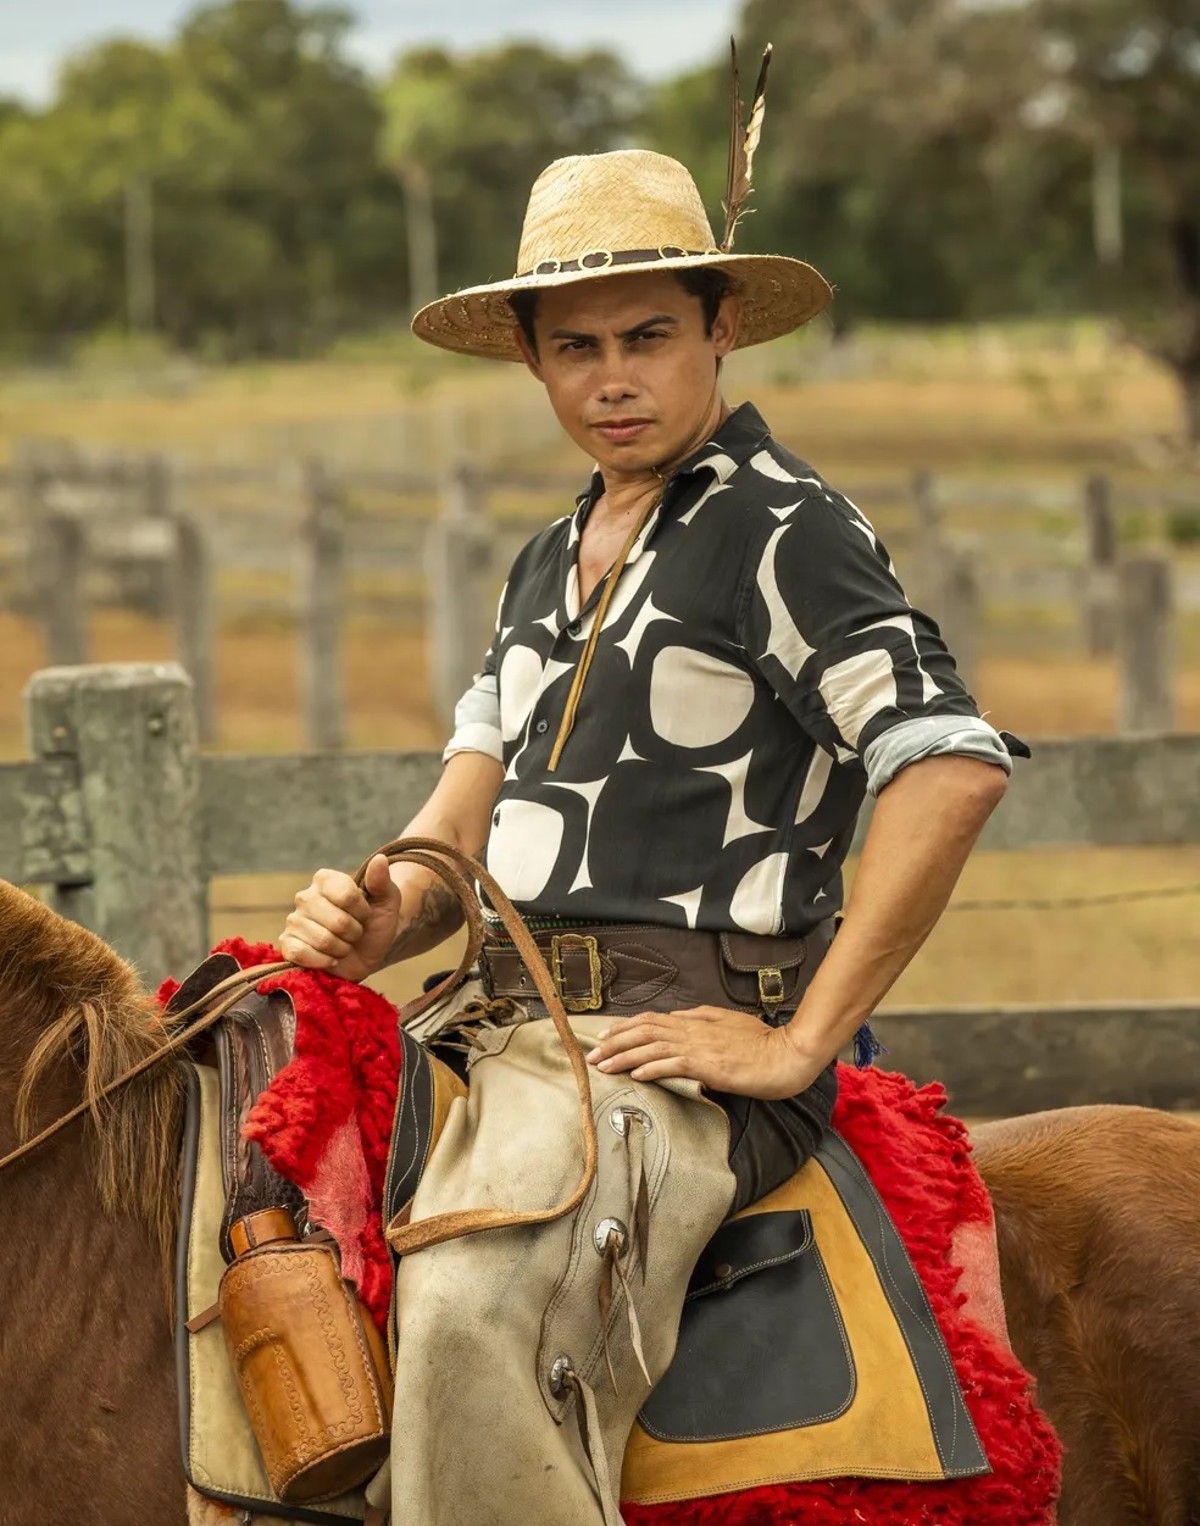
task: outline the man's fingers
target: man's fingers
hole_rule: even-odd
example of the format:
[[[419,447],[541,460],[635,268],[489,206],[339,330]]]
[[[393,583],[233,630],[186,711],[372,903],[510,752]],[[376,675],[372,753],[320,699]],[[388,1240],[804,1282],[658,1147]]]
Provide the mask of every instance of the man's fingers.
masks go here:
[[[666,1040],[660,1039],[642,1043],[613,1054],[599,1060],[597,1068],[606,1072],[625,1072],[655,1060],[679,1059],[676,1045]]]
[[[302,919],[319,927],[349,945],[354,945],[362,938],[364,931],[363,923],[323,898],[315,898],[307,902],[299,904],[289,920],[294,925]]]
[[[624,1051],[633,1046],[655,1040],[668,1040],[676,1049],[687,1047],[688,1037],[688,1024],[677,1014],[650,1013],[617,1021],[605,1031],[592,1053],[607,1055]]]
[[[303,901],[315,893],[320,897],[348,913],[360,922],[365,921],[370,912],[370,902],[351,876],[337,870],[321,869],[314,876],[311,884],[296,897],[297,906],[302,906]]]
[[[352,945],[309,917],[294,913],[288,920],[288,928],[290,935],[320,953],[331,957],[335,961],[345,957],[352,952]]]
[[[687,1061],[680,1057],[673,1057],[669,1059],[649,1062],[633,1071],[633,1078],[645,1082],[672,1079],[702,1080]]]
[[[283,957],[293,963],[306,968],[321,969],[330,969],[339,962],[333,957],[319,952],[293,933],[286,932],[278,939],[278,946]]]
[[[590,1053],[587,1058],[612,1056],[649,1041],[659,1035],[658,1031],[636,1020],[631,1020],[630,1025],[619,1030],[609,1029]]]

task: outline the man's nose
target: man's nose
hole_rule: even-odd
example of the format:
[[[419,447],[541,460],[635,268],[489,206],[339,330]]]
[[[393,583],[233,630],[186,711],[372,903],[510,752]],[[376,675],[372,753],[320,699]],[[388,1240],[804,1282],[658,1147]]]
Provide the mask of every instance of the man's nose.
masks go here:
[[[598,394],[601,400],[609,404],[629,398],[636,393],[637,387],[631,374],[627,359],[619,352],[604,355],[598,383]]]

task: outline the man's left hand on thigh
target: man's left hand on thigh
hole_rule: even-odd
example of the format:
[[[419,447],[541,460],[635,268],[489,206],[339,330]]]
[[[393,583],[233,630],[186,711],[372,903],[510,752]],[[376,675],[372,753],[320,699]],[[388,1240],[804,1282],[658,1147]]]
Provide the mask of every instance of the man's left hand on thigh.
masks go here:
[[[691,1079],[712,1090],[771,1100],[793,1096],[812,1085],[829,1060],[803,1051],[789,1025],[770,1027],[757,1016],[713,1006],[701,1006],[671,1013],[644,1013],[612,1023],[586,1058],[605,1073],[630,1073],[635,1080]]]

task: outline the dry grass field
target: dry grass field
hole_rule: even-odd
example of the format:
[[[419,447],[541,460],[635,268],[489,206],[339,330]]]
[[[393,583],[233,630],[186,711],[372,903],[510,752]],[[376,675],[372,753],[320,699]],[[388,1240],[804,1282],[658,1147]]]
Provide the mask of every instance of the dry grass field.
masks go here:
[[[1098,468],[1139,489],[1188,483],[1187,464],[1175,441],[1176,402],[1168,379],[1132,351],[1115,345],[1096,327],[1076,326],[1057,332],[968,332],[939,336],[868,336],[837,351],[819,336],[738,359],[729,379],[731,397],[752,395],[779,435],[837,482],[868,485],[925,467],[952,475],[1071,482]],[[81,376],[0,380],[0,460],[21,437],[55,435],[102,444],[173,450],[192,457],[263,460],[305,449],[368,465],[390,463],[419,447],[418,467],[435,467],[464,438],[490,460],[574,472],[584,466],[569,446],[556,443],[535,385],[520,372],[411,356],[403,345],[395,354],[214,373],[178,371],[152,381]],[[1183,1000],[1200,998],[1200,893],[1073,910],[951,910],[894,994],[894,1001],[915,1004],[1144,999]],[[977,698],[998,724],[1027,737],[1099,734],[1115,727],[1115,665],[1082,657],[1070,618],[1035,631],[1008,629],[1003,610],[990,612],[989,637],[976,684]],[[1200,848],[978,856],[969,866],[956,900],[1055,898],[1200,885]],[[352,747],[433,748],[441,737],[429,698],[426,654],[420,636],[353,619],[346,631],[345,675]],[[300,748],[293,633],[277,623],[224,624],[217,653],[219,746],[230,751]],[[218,883],[214,888],[214,935],[274,936],[297,884],[279,876]],[[45,659],[31,626],[0,611],[0,758],[22,754],[21,687]],[[167,628],[126,612],[102,611],[91,620],[95,661],[169,657]],[[1200,619],[1181,625],[1178,715],[1181,729],[1200,730]],[[435,957],[381,982],[395,996],[443,962]]]
[[[726,391],[734,402],[751,394],[782,439],[828,474],[862,480],[921,467],[1013,477],[1111,469],[1118,477],[1140,479],[1174,469],[1179,460],[1171,442],[1179,423],[1177,399],[1167,373],[1093,323],[1057,327],[949,329],[939,334],[868,332],[836,347],[823,329],[731,357]],[[404,454],[436,467],[445,448],[466,449],[489,458],[578,471],[581,462],[569,443],[556,447],[548,416],[532,461],[528,432],[510,428],[514,416],[546,416],[539,387],[520,367],[462,360],[410,342],[374,348],[360,357],[215,370],[182,365],[138,373],[87,369],[57,374],[0,376],[0,460],[25,436],[54,436],[129,447],[174,450],[195,458],[252,459],[299,450],[326,450],[367,464]],[[447,419],[446,427],[409,432],[408,420]]]

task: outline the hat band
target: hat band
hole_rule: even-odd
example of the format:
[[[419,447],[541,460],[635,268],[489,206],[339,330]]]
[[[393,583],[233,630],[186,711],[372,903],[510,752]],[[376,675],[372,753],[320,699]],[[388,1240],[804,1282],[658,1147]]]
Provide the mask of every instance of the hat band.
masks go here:
[[[674,259],[720,255],[726,252],[714,247],[703,250],[691,250],[675,245],[664,245],[657,248],[613,251],[604,249],[590,251],[575,259],[559,260],[554,258],[541,261],[531,269],[517,275],[514,279],[525,280],[535,277],[583,271],[596,271],[616,265],[645,264]]]

